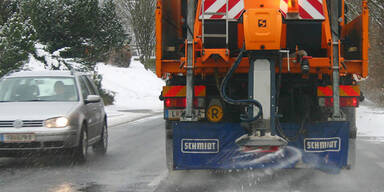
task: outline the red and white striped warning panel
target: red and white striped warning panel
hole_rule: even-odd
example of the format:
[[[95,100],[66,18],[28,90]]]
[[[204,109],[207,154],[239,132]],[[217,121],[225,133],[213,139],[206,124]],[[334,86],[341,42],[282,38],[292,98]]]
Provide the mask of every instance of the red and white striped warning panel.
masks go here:
[[[300,19],[317,20],[323,20],[325,19],[324,15],[323,4],[323,0],[298,0],[299,8],[299,15]],[[280,10],[285,18],[288,11],[288,1],[290,0],[280,0]]]
[[[226,4],[226,0],[204,0],[204,14],[205,12],[204,18],[207,19],[224,19],[227,17],[224,15],[226,12],[227,7]],[[240,16],[244,9],[244,0],[228,0],[228,18],[231,19],[239,19]],[[209,14],[211,13],[222,13],[217,15],[213,14]],[[202,18],[202,14],[200,14],[200,19]]]
[[[340,85],[339,90],[340,88],[340,96],[345,97],[356,97],[360,96],[360,87],[357,85]],[[320,97],[329,97],[333,96],[333,90],[332,86],[321,86],[317,87],[317,95]]]
[[[299,8],[299,19],[318,20],[324,20],[323,0],[298,0]],[[227,17],[224,15],[226,12],[226,0],[204,0],[204,19],[224,19]],[[239,19],[239,18],[244,10],[244,0],[228,0],[228,18],[231,19]],[[285,17],[288,11],[288,0],[280,0],[280,9],[284,17]],[[200,19],[202,19],[202,12],[200,15]],[[216,15],[211,13],[219,13]]]
[[[163,97],[186,97],[186,86],[165,86],[163,87],[163,91],[162,93]],[[195,86],[194,87],[194,96],[197,97],[202,97],[206,96],[206,86],[197,85]]]

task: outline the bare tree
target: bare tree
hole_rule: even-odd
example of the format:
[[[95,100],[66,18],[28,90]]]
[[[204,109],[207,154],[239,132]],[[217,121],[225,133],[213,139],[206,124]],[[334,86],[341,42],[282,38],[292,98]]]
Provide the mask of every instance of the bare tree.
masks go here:
[[[150,62],[150,58],[153,54],[153,52],[155,45],[155,18],[156,0],[118,0],[118,8],[119,6],[121,16],[126,20],[134,34],[134,40],[136,43],[136,47],[138,52],[140,56],[140,61],[148,68]]]
[[[384,1],[382,0],[369,0],[368,3],[369,8],[370,12],[371,21],[372,21],[382,27],[384,27]],[[348,11],[346,15],[349,20],[353,19],[355,17],[361,13],[361,0],[347,0],[349,1],[345,1],[346,5]]]

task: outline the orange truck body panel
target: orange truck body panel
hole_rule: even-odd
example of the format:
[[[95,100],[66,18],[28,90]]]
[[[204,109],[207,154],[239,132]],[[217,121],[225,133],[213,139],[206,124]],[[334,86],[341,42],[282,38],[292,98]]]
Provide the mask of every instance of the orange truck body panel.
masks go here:
[[[254,49],[259,50],[262,45],[269,50],[287,49],[287,28],[286,24],[282,22],[282,17],[279,9],[281,0],[243,0],[244,4],[243,23],[237,23],[237,42],[234,42],[239,49],[243,46],[243,42],[246,41],[246,49]],[[169,59],[164,57],[164,50],[166,50],[164,39],[165,34],[174,33],[175,38],[181,38],[182,26],[185,19],[182,17],[182,0],[158,0],[156,12],[156,73],[158,77],[166,77],[170,75],[182,74],[186,74],[186,54]],[[193,67],[196,75],[210,75],[218,72],[224,75],[236,59],[236,56],[232,56],[228,49],[209,49],[203,48],[202,39],[202,22],[200,17],[202,8],[201,4],[203,0],[199,0],[197,4],[194,31],[194,60]],[[361,35],[359,42],[361,46],[358,48],[361,54],[359,58],[346,58],[342,45],[338,46],[341,50],[340,61],[340,76],[354,74],[360,77],[368,77],[368,50],[369,46],[368,39],[369,12],[367,6],[366,1],[363,1],[362,7],[363,9],[362,14],[354,20],[348,23],[340,22],[341,32],[341,39],[354,31],[358,31]],[[321,48],[325,50],[327,56],[321,57],[315,57],[308,59],[310,68],[309,74],[318,74],[319,78],[323,74],[332,74],[333,49],[330,25],[330,18],[328,18],[327,1],[323,0],[324,19],[321,25]],[[296,58],[290,58],[289,69],[288,68],[287,58],[283,58],[282,73],[301,73],[300,64],[294,62]],[[273,22],[270,29],[265,29],[271,32],[254,30],[257,24],[256,17],[262,16]],[[239,67],[236,73],[248,73],[249,68],[248,59],[244,58]],[[178,17],[172,20],[172,25],[176,27],[171,30],[164,27],[168,17]],[[182,49],[186,49],[185,42],[176,45]],[[220,57],[210,57],[217,54]],[[166,11],[170,13],[165,16]],[[278,67],[275,72],[279,72]],[[259,33],[255,35],[251,33]]]
[[[244,27],[245,45],[246,43],[245,50],[261,50],[265,49],[270,50],[277,50],[281,49],[280,42],[281,44],[282,19],[281,14],[277,9],[261,8],[256,9],[250,9],[246,12],[245,12],[243,17],[244,21]]]

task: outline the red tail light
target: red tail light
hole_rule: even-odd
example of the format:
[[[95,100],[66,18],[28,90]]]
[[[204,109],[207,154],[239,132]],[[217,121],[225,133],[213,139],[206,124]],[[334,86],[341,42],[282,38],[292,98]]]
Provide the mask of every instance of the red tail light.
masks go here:
[[[358,107],[359,103],[359,99],[358,101],[357,97],[340,97],[340,106],[343,107]],[[321,97],[323,98],[319,98],[319,105],[322,107],[332,107],[333,105],[333,98],[331,97]]]
[[[168,108],[185,108],[186,106],[186,98],[180,97],[182,98],[166,98],[165,101],[165,106]]]
[[[165,107],[168,108],[185,108],[186,106],[186,98],[184,97],[178,97],[176,98],[166,98],[165,101]],[[204,98],[194,98],[193,104],[195,108],[205,108],[205,102]]]

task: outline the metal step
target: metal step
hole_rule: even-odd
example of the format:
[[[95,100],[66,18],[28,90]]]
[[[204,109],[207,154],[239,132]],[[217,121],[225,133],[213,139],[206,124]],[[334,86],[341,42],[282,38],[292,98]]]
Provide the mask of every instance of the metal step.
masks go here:
[[[203,15],[225,15],[228,13],[224,12],[204,12]]]
[[[229,19],[229,13],[228,9],[229,5],[228,4],[229,0],[226,0],[226,11],[224,12],[205,12],[204,6],[205,2],[205,0],[202,0],[202,22],[202,40],[203,50],[204,48],[205,38],[225,38],[226,44],[226,48],[228,48],[228,44],[229,39],[228,36],[229,26],[229,22],[230,20],[232,21],[233,19]],[[206,34],[205,31],[204,22],[205,24],[205,15],[223,15],[225,20],[226,25],[226,29],[225,34]]]
[[[228,36],[225,34],[205,34],[204,37],[207,38],[215,38],[213,37],[220,38],[225,38]]]

